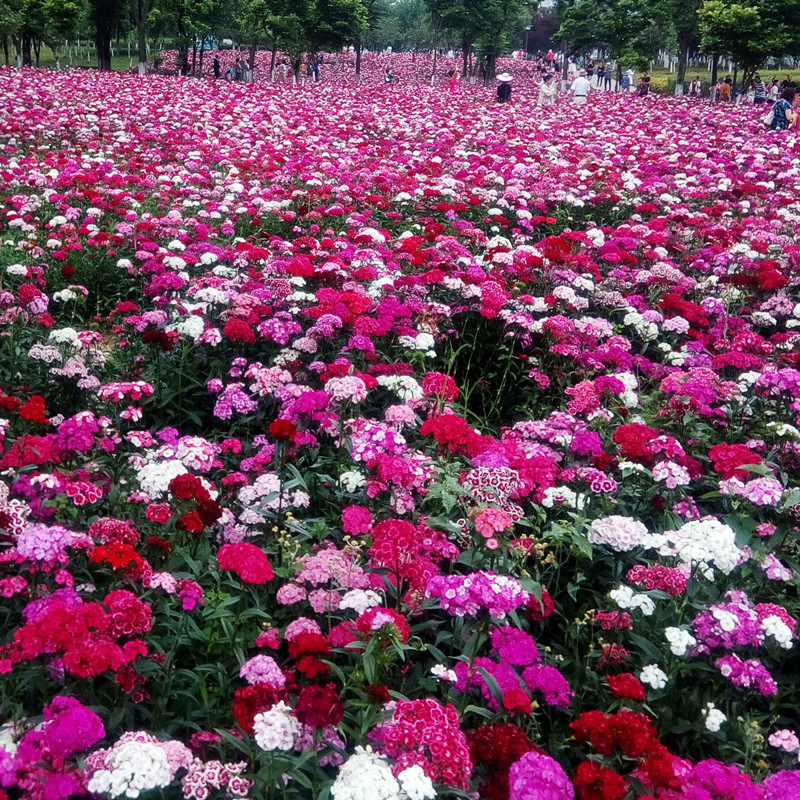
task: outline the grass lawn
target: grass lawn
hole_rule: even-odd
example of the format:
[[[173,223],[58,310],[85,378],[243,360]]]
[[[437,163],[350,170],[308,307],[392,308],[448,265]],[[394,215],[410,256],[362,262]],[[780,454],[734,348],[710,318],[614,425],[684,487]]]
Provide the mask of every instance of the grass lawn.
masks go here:
[[[126,72],[131,68],[131,62],[134,70],[138,61],[136,47],[131,44],[131,59],[128,54],[127,46],[124,42],[121,46],[113,46],[112,70]],[[80,49],[72,42],[72,57],[71,66],[76,67],[97,67],[96,51],[93,46],[87,48],[85,40],[82,40]],[[58,52],[58,59],[50,48],[43,45],[40,54],[39,66],[46,69],[54,69],[58,60],[62,68],[70,67],[70,58],[65,47]],[[12,51],[12,64],[14,63]]]

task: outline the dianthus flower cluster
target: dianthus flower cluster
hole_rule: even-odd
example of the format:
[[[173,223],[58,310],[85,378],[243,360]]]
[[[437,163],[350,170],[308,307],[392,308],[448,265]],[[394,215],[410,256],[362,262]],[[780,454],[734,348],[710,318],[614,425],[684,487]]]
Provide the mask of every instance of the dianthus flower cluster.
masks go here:
[[[589,541],[593,544],[605,544],[618,551],[628,551],[636,547],[643,547],[648,548],[653,546],[654,537],[650,534],[644,524],[631,518],[615,515],[592,521],[588,535]]]
[[[380,728],[381,750],[396,761],[393,771],[395,775],[414,765],[419,766],[431,780],[464,790],[468,788],[472,765],[465,735],[461,731],[458,713],[452,705],[443,705],[433,698],[398,702],[389,721]]]
[[[509,787],[509,800],[574,800],[574,787],[561,765],[548,755],[535,751],[530,751],[511,766],[508,779]]]
[[[755,689],[763,695],[769,696],[776,695],[778,691],[777,684],[760,660],[755,658],[743,660],[735,654],[730,654],[719,658],[714,662],[721,674],[737,687],[750,688]]]
[[[476,616],[483,608],[493,617],[503,618],[507,613],[527,604],[529,595],[523,588],[519,581],[511,577],[483,571],[464,576],[458,575],[436,575],[427,583],[426,596],[439,598],[441,608],[453,616]]]
[[[655,565],[651,567],[646,567],[642,565],[636,565],[629,570],[626,577],[630,583],[642,585],[647,591],[655,590],[666,591],[671,597],[679,596],[685,592],[688,578],[684,570],[660,565]]]

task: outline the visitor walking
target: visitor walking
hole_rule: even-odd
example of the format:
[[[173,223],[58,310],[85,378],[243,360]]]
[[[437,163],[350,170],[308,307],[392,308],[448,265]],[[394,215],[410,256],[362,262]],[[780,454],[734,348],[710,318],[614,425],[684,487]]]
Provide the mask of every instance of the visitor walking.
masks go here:
[[[781,97],[775,104],[773,108],[773,118],[769,128],[772,130],[785,130],[794,126],[797,121],[797,114],[793,109],[793,105],[796,93],[795,88],[787,88],[782,92]]]
[[[510,102],[511,96],[511,85],[512,77],[508,72],[504,72],[497,76],[499,83],[497,90],[497,99],[499,103],[506,103]]]
[[[456,69],[450,72],[449,77],[449,85],[448,83],[449,92],[451,95],[455,94],[460,82],[460,72]]]
[[[555,101],[557,93],[557,87],[552,74],[547,74],[539,87],[539,92],[537,102],[538,105],[555,105]]]
[[[604,80],[604,88],[606,91],[610,91],[612,87],[612,76],[614,65],[610,62],[605,65]]]
[[[720,102],[732,102],[732,79],[730,75],[727,75],[719,86],[718,98]]]
[[[578,76],[573,82],[571,87],[574,103],[579,105],[588,103],[588,95],[591,88],[590,82],[586,76],[586,70],[582,69],[578,72]]]
[[[597,80],[596,84],[599,89],[603,82],[605,75],[605,66],[602,62],[597,68]]]

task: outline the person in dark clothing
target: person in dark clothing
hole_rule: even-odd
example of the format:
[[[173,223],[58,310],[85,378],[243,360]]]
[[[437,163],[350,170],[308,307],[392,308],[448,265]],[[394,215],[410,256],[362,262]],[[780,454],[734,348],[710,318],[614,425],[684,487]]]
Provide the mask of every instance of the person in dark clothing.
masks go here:
[[[215,56],[213,64],[213,70],[215,79],[219,79],[221,74],[221,67],[220,62],[218,56]]]
[[[504,103],[510,102],[511,94],[511,85],[512,77],[508,72],[504,72],[497,76],[497,80],[500,82],[497,89],[497,102]]]

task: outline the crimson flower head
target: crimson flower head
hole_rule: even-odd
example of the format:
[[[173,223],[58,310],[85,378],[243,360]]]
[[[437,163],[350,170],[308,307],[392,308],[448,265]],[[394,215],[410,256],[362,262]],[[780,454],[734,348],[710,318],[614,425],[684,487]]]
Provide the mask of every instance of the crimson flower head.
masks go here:
[[[168,488],[175,498],[180,499],[193,499],[199,501],[204,501],[210,499],[210,495],[198,477],[189,473],[185,473],[175,477],[168,483]]]
[[[42,424],[46,424],[48,421],[45,410],[45,402],[43,397],[39,395],[32,395],[30,399],[21,406],[19,410],[20,416],[26,420]]]
[[[623,777],[612,771],[601,767],[594,761],[584,761],[579,765],[574,781],[579,800],[620,800],[627,795],[627,786]]]
[[[313,685],[305,687],[300,692],[295,709],[295,714],[300,722],[309,726],[320,728],[338,725],[344,717],[344,707],[340,699],[339,694],[334,684],[328,684],[323,687]]]
[[[274,571],[264,552],[254,544],[248,543],[223,544],[218,553],[217,558],[220,569],[231,571],[239,575],[245,583],[263,585],[274,578]]]
[[[249,325],[243,319],[233,318],[227,321],[223,329],[224,335],[232,341],[239,341],[251,344],[256,341],[255,333]]]
[[[285,439],[291,441],[295,440],[297,433],[297,428],[290,420],[278,419],[269,424],[269,431],[273,438],[277,440],[281,440]]]
[[[615,698],[626,698],[635,700],[639,702],[644,702],[645,698],[645,691],[641,682],[632,673],[624,673],[614,676],[606,676],[606,680]]]
[[[194,511],[190,511],[181,516],[176,523],[176,527],[187,531],[191,533],[201,533],[204,529],[205,525],[200,515]]]
[[[454,380],[451,376],[437,372],[428,372],[423,379],[422,388],[424,396],[434,397],[451,402],[458,398],[458,388]]]
[[[531,619],[535,621],[541,621],[545,618],[550,616],[555,610],[555,605],[553,599],[543,587],[541,594],[541,602],[532,592],[526,606]]]

